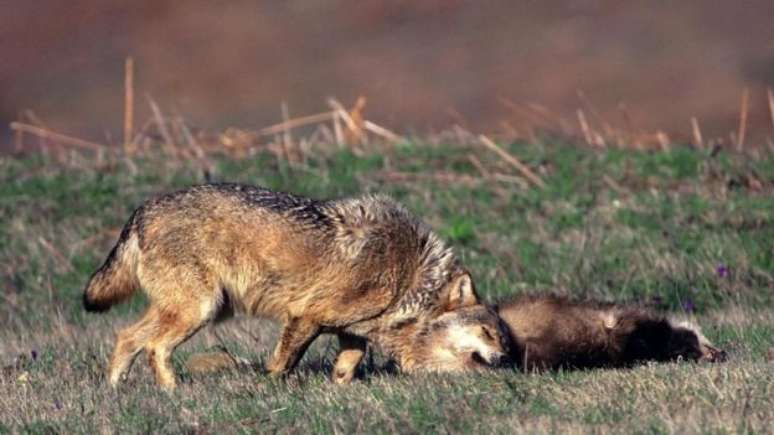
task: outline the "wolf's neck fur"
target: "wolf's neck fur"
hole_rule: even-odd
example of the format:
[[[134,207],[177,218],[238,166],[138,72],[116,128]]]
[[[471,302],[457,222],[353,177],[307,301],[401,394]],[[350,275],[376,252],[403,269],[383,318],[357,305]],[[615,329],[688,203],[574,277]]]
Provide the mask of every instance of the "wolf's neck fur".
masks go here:
[[[395,325],[387,330],[380,332],[378,342],[382,350],[396,360],[403,371],[410,372],[421,366],[423,359],[424,351],[429,349],[429,343],[425,343],[426,331],[429,322],[425,320]]]
[[[407,267],[400,272],[412,275],[405,282],[402,294],[398,296],[394,309],[394,320],[400,323],[436,306],[439,291],[460,267],[452,249],[446,246],[427,224],[412,214],[402,205],[383,195],[368,195],[363,197],[330,201],[323,205],[326,214],[332,219],[337,247],[344,258],[353,261],[371,255],[375,242],[380,241],[393,246],[393,249],[401,250],[401,259]]]

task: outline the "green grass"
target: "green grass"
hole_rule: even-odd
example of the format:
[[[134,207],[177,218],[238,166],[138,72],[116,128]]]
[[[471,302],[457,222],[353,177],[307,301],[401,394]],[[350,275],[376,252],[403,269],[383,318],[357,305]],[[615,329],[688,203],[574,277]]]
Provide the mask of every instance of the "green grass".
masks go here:
[[[466,432],[470,431],[683,433],[767,432],[774,416],[774,367],[767,356],[774,344],[774,156],[765,154],[754,159],[722,152],[715,156],[680,146],[666,153],[625,150],[595,151],[558,143],[506,145],[510,151],[538,172],[548,185],[541,190],[506,181],[484,179],[466,157],[473,152],[494,172],[512,172],[499,160],[467,146],[406,143],[384,156],[359,156],[347,151],[310,157],[304,166],[292,168],[264,153],[242,160],[219,158],[211,175],[214,180],[246,182],[317,197],[338,197],[367,192],[389,193],[429,222],[454,247],[473,274],[480,294],[488,300],[515,293],[546,291],[624,302],[645,302],[668,312],[690,311],[704,328],[707,336],[732,354],[729,363],[716,365],[662,364],[631,369],[528,374],[504,371],[462,376],[437,375],[407,376],[392,371],[377,353],[364,370],[364,377],[349,386],[336,386],[326,381],[336,346],[323,339],[312,347],[297,373],[286,380],[269,379],[258,369],[237,369],[204,376],[187,374],[182,364],[188,354],[219,344],[261,365],[272,347],[277,328],[269,322],[246,318],[219,326],[216,332],[205,330],[180,349],[173,359],[181,380],[179,390],[169,396],[156,389],[144,360],[140,357],[127,383],[114,392],[104,384],[104,369],[117,330],[133,320],[145,304],[140,296],[105,315],[86,315],[80,307],[80,295],[88,277],[103,260],[132,210],[150,196],[204,181],[195,164],[151,158],[137,161],[138,174],[119,164],[96,169],[85,162],[80,167],[53,165],[42,157],[0,159],[0,432],[176,432],[201,430],[209,432]],[[762,182],[762,190],[748,183],[749,176]],[[459,182],[432,175],[459,175]],[[398,181],[389,177],[392,172],[406,175]]]

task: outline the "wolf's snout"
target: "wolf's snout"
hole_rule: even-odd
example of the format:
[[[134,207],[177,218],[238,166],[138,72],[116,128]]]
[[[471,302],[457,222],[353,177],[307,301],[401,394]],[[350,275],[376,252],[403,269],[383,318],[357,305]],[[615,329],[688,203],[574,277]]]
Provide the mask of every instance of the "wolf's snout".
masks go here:
[[[507,363],[507,359],[506,355],[498,352],[490,352],[485,356],[480,353],[476,351],[471,354],[471,360],[478,364],[493,367],[500,367]]]
[[[489,363],[479,352],[475,351],[471,353],[471,360],[476,363],[482,365],[489,365]]]

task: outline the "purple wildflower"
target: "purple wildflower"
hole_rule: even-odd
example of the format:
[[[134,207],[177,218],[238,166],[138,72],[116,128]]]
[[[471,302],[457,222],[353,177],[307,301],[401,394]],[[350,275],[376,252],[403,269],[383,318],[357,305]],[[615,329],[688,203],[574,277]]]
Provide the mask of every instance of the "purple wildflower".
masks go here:
[[[38,354],[37,350],[33,349],[32,349],[30,353],[31,357],[33,361],[37,360],[38,356]]]
[[[683,300],[682,299],[681,304],[682,308],[684,312],[688,313],[692,313],[695,309],[695,305],[692,299],[691,298],[687,298]]]
[[[716,269],[717,275],[721,278],[725,278],[729,275],[729,270],[727,266],[722,264],[719,264]]]

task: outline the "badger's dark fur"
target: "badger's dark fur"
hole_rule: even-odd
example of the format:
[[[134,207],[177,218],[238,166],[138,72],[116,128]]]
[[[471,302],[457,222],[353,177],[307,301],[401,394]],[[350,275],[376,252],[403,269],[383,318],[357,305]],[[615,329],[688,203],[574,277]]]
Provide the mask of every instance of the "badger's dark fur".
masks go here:
[[[497,307],[498,313],[511,332],[513,345],[510,358],[518,366],[526,370],[539,369],[611,367],[624,367],[650,360],[654,361],[695,360],[720,361],[725,359],[726,353],[713,347],[696,326],[687,322],[676,322],[644,309],[590,301],[580,302],[554,296],[524,296],[501,302]]]

